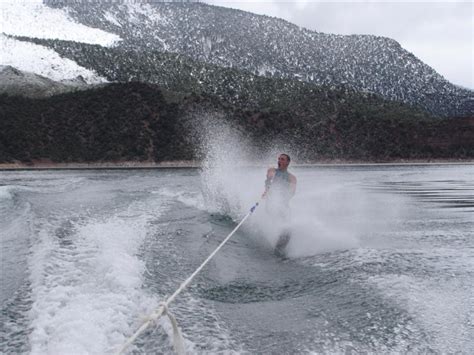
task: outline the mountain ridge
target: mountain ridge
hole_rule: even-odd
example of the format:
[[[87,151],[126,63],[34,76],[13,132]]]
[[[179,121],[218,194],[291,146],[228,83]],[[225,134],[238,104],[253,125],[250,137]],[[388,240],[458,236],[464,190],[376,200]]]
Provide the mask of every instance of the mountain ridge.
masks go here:
[[[355,90],[373,92],[387,99],[409,103],[441,116],[470,115],[474,110],[474,91],[461,89],[450,83],[411,53],[403,49],[398,42],[390,38],[370,35],[335,35],[307,30],[284,20],[237,10],[200,3],[188,4],[140,2],[117,4],[90,2],[84,7],[81,2],[60,1],[45,2],[57,8],[64,8],[78,22],[117,34],[122,38],[119,47],[139,51],[145,54],[149,51],[172,52],[187,56],[193,60],[223,67],[244,70],[260,76],[293,79],[330,87],[342,85]]]
[[[423,109],[437,116],[470,116],[474,110],[474,91],[456,86],[450,83],[411,53],[403,49],[398,42],[390,38],[370,35],[334,35],[309,30],[281,19],[202,3],[167,3],[152,1],[129,1],[115,2],[47,0],[44,5],[67,14],[67,18],[89,28],[93,28],[121,40],[107,48],[119,48],[123,51],[137,51],[144,57],[155,52],[170,53],[187,57],[193,62],[214,65],[223,68],[240,70],[262,77],[307,82],[317,87],[336,88],[343,86],[350,90],[373,93],[390,100],[403,102]],[[142,59],[132,71],[140,68],[149,71],[153,69]],[[113,75],[117,77],[130,77],[129,67]],[[98,69],[92,65],[87,69],[94,73]],[[69,58],[77,57],[81,53],[70,53]],[[62,41],[48,38],[44,41]],[[30,36],[29,42],[36,41]],[[63,47],[62,54],[68,49]],[[62,39],[63,45],[68,41]],[[161,86],[167,83],[158,82]]]

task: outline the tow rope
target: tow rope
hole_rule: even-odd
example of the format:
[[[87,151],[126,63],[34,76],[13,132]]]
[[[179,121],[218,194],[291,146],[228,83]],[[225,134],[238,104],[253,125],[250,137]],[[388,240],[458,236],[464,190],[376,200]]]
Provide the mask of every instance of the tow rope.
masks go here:
[[[138,336],[142,333],[154,322],[164,315],[167,315],[172,325],[173,331],[173,344],[175,352],[180,355],[185,355],[185,350],[184,341],[175,318],[170,312],[168,308],[169,304],[186,288],[193,279],[227,242],[246,220],[255,210],[259,205],[261,200],[251,207],[249,211],[236,227],[232,231],[219,245],[197,269],[189,276],[171,296],[164,301],[160,303],[158,308],[150,314],[134,334],[130,336],[117,353],[118,354],[123,354],[128,347],[135,341]]]

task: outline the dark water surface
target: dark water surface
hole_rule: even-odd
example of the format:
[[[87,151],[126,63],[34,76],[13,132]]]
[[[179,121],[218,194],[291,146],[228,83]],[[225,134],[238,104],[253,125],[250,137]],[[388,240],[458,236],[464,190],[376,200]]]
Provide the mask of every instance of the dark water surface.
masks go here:
[[[474,353],[474,165],[436,165],[432,166],[379,166],[294,169],[298,179],[298,192],[292,203],[293,234],[287,258],[275,257],[271,241],[262,237],[257,221],[265,217],[261,210],[229,242],[170,307],[182,329],[188,352],[287,353],[363,351],[378,352],[451,352]],[[114,352],[132,334],[151,311],[199,266],[233,228],[262,189],[264,169],[243,170],[234,182],[218,188],[203,182],[199,169],[171,170],[69,171],[0,171],[1,301],[0,326],[0,352],[5,353],[65,354]],[[171,328],[167,320],[159,320],[160,326],[148,329],[131,348],[132,353],[172,353]]]

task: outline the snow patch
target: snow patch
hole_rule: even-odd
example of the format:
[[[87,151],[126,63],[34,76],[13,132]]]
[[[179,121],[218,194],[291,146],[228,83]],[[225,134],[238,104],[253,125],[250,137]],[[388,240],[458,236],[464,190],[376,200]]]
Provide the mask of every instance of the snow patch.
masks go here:
[[[140,19],[140,15],[144,15],[147,16],[147,15],[139,3],[126,3],[125,6],[131,23],[139,24],[141,21]]]
[[[18,36],[65,40],[94,44],[105,46],[112,46],[122,39],[117,35],[83,25],[76,22],[63,10],[50,8],[38,1],[18,1],[4,0],[0,2],[1,14],[1,21],[0,33]]]
[[[263,76],[269,74],[274,75],[276,71],[276,69],[274,66],[267,63],[266,64],[260,65],[257,70],[258,74],[258,75]]]
[[[152,11],[150,5],[148,4],[142,4],[134,2],[128,2],[127,4],[127,8],[128,8],[130,13],[142,14],[143,15],[148,16],[148,14]]]
[[[0,65],[9,65],[20,70],[38,74],[56,81],[72,79],[81,75],[88,84],[96,84],[108,81],[93,71],[80,66],[76,62],[59,56],[56,52],[49,48],[31,43],[25,42],[10,38],[0,33]]]
[[[169,24],[169,22],[167,18],[162,16],[158,11],[157,9],[153,9],[153,7],[148,15],[148,16],[152,22],[157,23],[159,22],[163,24]]]
[[[105,11],[104,17],[107,21],[119,27],[122,27],[121,23],[119,22],[111,12],[107,11],[106,13]]]
[[[132,23],[141,23],[140,16],[147,18],[147,22],[156,23],[160,22],[163,23],[168,23],[167,19],[162,16],[161,15],[156,8],[152,7],[149,3],[140,3],[132,1],[128,2],[124,2],[124,5]]]

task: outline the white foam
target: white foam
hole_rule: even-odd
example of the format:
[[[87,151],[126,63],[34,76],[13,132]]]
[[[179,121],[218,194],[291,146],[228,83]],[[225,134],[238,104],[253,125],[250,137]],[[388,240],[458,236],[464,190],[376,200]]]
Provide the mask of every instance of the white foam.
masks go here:
[[[2,197],[2,187],[0,187],[0,271],[0,285],[2,285],[0,292],[0,304],[14,295],[26,278],[26,273],[27,265],[26,260],[28,252],[28,239],[31,232],[29,219],[30,211],[30,204],[26,203],[12,204],[12,194],[8,192],[9,198],[5,201]]]
[[[0,200],[5,200],[12,199],[13,196],[12,196],[11,192],[12,186],[0,186]]]
[[[195,192],[187,191],[175,191],[171,189],[167,188],[162,188],[162,189],[155,191],[150,192],[153,194],[158,194],[165,197],[169,198],[171,200],[178,201],[189,207],[193,207],[200,210],[206,210],[206,207],[202,193],[194,191]]]
[[[406,275],[383,275],[370,277],[368,281],[375,286],[386,296],[392,299],[394,303],[401,304],[417,322],[421,322],[426,330],[433,334],[431,347],[440,352],[458,352],[469,351],[472,335],[466,312],[472,305],[472,288],[467,287],[459,280],[455,278],[444,280],[441,284],[438,280],[427,277],[417,277]],[[411,329],[404,329],[400,327],[400,334]]]
[[[149,313],[151,307],[156,306],[156,301],[141,291],[142,281],[145,266],[137,255],[146,235],[148,217],[145,212],[148,208],[137,208],[132,206],[126,213],[130,218],[123,218],[123,213],[103,220],[88,220],[86,224],[73,223],[74,229],[71,238],[72,244],[61,245],[61,240],[53,234],[53,229],[42,226],[37,245],[33,249],[34,253],[30,261],[33,304],[31,312],[31,353],[36,354],[100,354],[116,350],[134,330],[143,315]],[[154,214],[157,210],[158,206],[153,206]]]

